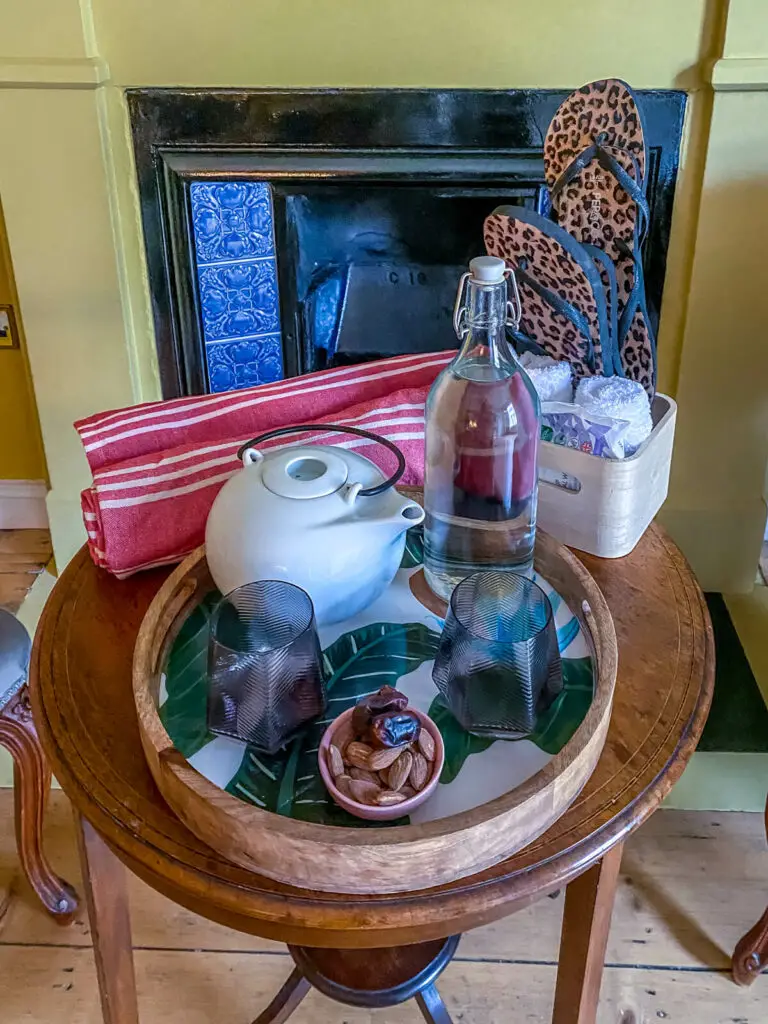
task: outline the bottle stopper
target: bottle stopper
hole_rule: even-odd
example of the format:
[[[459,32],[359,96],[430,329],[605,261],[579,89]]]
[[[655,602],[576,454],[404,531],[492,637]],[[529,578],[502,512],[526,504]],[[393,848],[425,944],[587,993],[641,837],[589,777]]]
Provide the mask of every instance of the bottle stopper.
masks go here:
[[[472,259],[469,264],[471,279],[477,283],[489,285],[503,283],[506,269],[506,264],[503,259],[491,256],[480,256]]]

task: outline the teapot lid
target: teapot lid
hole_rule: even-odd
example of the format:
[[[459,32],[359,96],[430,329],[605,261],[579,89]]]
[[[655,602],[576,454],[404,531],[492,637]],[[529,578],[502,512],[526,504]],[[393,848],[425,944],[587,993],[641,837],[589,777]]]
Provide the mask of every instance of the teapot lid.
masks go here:
[[[326,467],[322,468],[314,457],[317,449],[313,448],[293,449],[291,465],[301,451],[305,461],[300,465],[295,465],[291,474],[287,473],[287,463],[283,464],[282,471],[276,471],[274,486],[267,484],[269,489],[281,496],[304,498],[327,496],[340,488],[346,482],[347,466],[343,466],[344,478],[340,479],[341,468],[332,461],[345,462],[324,449]],[[380,480],[367,487],[362,487],[358,482],[350,486],[351,502],[358,496],[370,497],[384,493],[399,481],[406,469],[406,462],[403,453],[391,440],[355,426],[324,423],[321,428],[326,431],[345,433],[377,442],[390,450],[397,458],[397,470],[387,479]],[[276,428],[261,434],[242,445],[237,454],[246,466],[264,458],[263,454],[254,446],[266,440],[298,432],[318,432],[319,424],[303,424]],[[290,476],[293,483],[286,480],[285,476]]]
[[[327,449],[314,446],[287,449],[264,460],[262,479],[265,486],[276,495],[290,498],[307,499],[327,496],[337,491],[347,483],[349,469],[343,458]]]

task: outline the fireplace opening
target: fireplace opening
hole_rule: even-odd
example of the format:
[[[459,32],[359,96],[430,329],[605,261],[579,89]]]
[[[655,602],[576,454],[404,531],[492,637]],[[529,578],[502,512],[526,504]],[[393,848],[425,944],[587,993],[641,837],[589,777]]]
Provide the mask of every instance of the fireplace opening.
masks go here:
[[[483,220],[498,205],[521,204],[545,214],[548,206],[541,147],[548,122],[564,94],[546,91],[331,90],[280,92],[139,90],[128,91],[163,393],[166,397],[236,389],[326,367],[410,352],[456,347],[451,317],[458,279],[473,256],[483,253]],[[648,192],[651,216],[645,271],[651,318],[658,319],[685,101],[682,92],[640,92],[649,147]]]
[[[302,369],[313,369],[417,351],[438,351],[456,346],[451,318],[458,279],[472,257],[484,251],[482,233],[483,220],[499,203],[531,202],[533,196],[522,197],[518,188],[489,194],[487,189],[473,190],[470,185],[448,189],[413,185],[389,186],[363,185],[315,186],[285,197],[284,243],[280,251],[280,277],[293,279],[286,285],[295,295]]]

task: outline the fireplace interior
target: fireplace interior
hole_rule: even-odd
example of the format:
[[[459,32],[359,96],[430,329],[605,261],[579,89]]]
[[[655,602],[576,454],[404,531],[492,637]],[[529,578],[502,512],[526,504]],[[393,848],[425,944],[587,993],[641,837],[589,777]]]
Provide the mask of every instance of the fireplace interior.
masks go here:
[[[564,94],[547,92],[399,91],[234,92],[145,90],[129,93],[162,384],[165,397],[242,388],[325,367],[408,352],[439,350],[456,346],[451,320],[457,281],[471,257],[483,252],[482,220],[498,205],[521,204],[547,213],[541,146],[546,125]],[[649,144],[649,198],[652,215],[645,270],[652,317],[659,311],[684,108],[684,94],[672,92],[640,93]]]

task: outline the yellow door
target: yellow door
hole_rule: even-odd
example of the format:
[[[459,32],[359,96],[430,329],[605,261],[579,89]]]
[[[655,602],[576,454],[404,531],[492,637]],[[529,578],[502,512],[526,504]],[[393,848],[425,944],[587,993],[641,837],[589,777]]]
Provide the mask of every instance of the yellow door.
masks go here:
[[[44,481],[46,473],[38,419],[25,345],[4,221],[0,210],[0,481]]]

